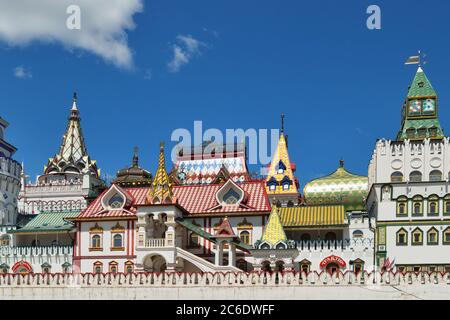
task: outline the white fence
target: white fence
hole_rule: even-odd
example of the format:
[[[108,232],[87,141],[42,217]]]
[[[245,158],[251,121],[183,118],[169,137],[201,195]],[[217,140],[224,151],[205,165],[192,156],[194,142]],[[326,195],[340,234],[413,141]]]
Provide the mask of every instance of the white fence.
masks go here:
[[[195,286],[202,287],[212,286],[217,287],[259,287],[282,286],[368,286],[372,285],[401,286],[415,285],[430,286],[450,286],[450,273],[397,273],[363,272],[356,274],[352,272],[330,274],[326,272],[319,273],[315,272],[306,273],[294,272],[272,273],[243,272],[213,273],[132,273],[128,274],[116,273],[94,274],[90,273],[82,274],[6,274],[0,275],[0,288],[29,287],[101,287],[105,286],[116,287],[189,287]]]

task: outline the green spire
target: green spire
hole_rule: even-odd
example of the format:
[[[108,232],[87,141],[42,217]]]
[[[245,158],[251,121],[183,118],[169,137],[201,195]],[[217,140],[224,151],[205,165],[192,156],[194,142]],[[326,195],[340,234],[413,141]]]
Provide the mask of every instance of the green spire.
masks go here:
[[[419,67],[412,83],[408,90],[408,94],[403,107],[401,128],[397,136],[397,140],[401,141],[405,139],[416,140],[422,140],[426,138],[430,138],[439,139],[445,137],[438,118],[438,98],[436,93],[421,66]]]
[[[416,74],[412,84],[409,89],[408,94],[408,98],[427,97],[437,97],[437,95],[426,75],[422,68],[420,67],[419,67]]]

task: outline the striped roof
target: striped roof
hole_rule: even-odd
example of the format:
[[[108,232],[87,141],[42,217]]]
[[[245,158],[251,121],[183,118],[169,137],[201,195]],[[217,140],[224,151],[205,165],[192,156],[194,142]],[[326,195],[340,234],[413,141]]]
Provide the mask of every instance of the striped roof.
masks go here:
[[[217,203],[216,194],[224,184],[206,185],[172,186],[174,196],[177,200],[178,205],[187,211],[187,213],[192,215],[203,214],[218,214],[225,213],[229,214],[270,212],[271,208],[267,198],[264,182],[260,181],[254,181],[250,182],[245,182],[237,184],[246,194],[246,200],[244,205],[230,205],[222,206]],[[150,188],[146,187],[144,188],[121,188],[121,190],[129,194],[132,199],[131,207],[125,209],[113,210],[104,210],[101,200],[106,191],[91,203],[85,210],[81,212],[77,219],[94,219],[124,217],[135,217],[138,206],[148,205],[145,201]]]
[[[287,237],[283,228],[278,212],[279,208],[274,206],[268,220],[267,224],[264,228],[264,231],[261,240],[268,243],[273,246],[277,244],[278,242],[283,241],[287,241]]]
[[[321,206],[310,206],[288,207],[279,208],[278,212],[282,223],[284,227],[312,227],[333,226],[346,225],[345,207],[342,205],[325,205]]]
[[[73,218],[77,216],[80,212],[42,212],[20,229],[12,230],[8,233],[14,233],[18,234],[23,233],[38,233],[61,232],[66,232],[71,230],[74,228],[73,224],[64,219]]]

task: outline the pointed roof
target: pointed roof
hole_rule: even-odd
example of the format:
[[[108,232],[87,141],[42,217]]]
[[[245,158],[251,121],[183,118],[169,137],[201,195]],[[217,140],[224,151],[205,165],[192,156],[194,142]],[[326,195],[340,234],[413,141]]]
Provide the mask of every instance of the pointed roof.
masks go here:
[[[282,125],[282,131],[280,135],[279,140],[276,151],[273,157],[266,180],[266,190],[269,195],[293,194],[298,192],[293,171],[294,171],[291,163],[289,157],[287,146],[287,142],[284,133],[284,125]],[[281,183],[284,179],[286,182],[286,175],[291,182],[289,189],[284,189]],[[274,180],[278,183],[275,190],[270,190],[269,184],[273,184]],[[282,172],[278,170],[282,168]]]
[[[413,81],[408,91],[408,98],[425,97],[436,97],[437,95],[426,75],[422,68],[423,67],[419,67],[417,71]]]
[[[229,221],[227,217],[225,217],[221,222],[219,226],[217,227],[216,232],[214,236],[216,238],[220,237],[224,238],[237,237],[233,230]]]
[[[43,169],[45,174],[56,173],[63,173],[67,172],[80,174],[88,172],[98,178],[99,176],[99,172],[95,160],[91,160],[88,154],[83,135],[80,123],[79,111],[77,105],[77,94],[74,93],[72,105],[66,130],[58,153],[54,157],[49,159],[47,166]]]
[[[147,202],[150,204],[164,204],[175,203],[176,201],[172,191],[172,183],[170,180],[165,167],[164,144],[162,141],[160,145],[160,150],[158,166],[157,170],[147,197]]]
[[[263,236],[262,234],[261,242],[267,242],[273,246],[277,244],[278,242],[283,241],[287,241],[287,237],[286,235],[278,214],[278,208],[274,205],[269,216],[268,222],[264,229]]]
[[[444,137],[444,133],[440,124],[438,116],[438,96],[427,77],[422,67],[419,67],[416,73],[412,83],[408,90],[408,94],[405,100],[403,107],[401,128],[397,135],[397,140],[401,141],[405,139],[416,140],[422,140],[426,138],[432,138],[439,139]]]

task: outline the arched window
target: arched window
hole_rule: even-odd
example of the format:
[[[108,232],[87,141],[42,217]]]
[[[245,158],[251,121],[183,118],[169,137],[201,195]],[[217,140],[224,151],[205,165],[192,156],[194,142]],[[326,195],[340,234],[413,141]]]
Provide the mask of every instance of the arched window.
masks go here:
[[[98,261],[93,264],[93,272],[96,273],[102,273],[103,271],[103,264],[99,261]]]
[[[303,259],[299,264],[300,268],[300,272],[303,272],[307,274],[311,271],[310,270],[311,262],[309,260],[305,259]]]
[[[114,234],[113,239],[113,247],[116,248],[122,248],[123,246],[123,238],[122,234]]]
[[[421,182],[422,180],[422,173],[419,171],[413,171],[412,173],[411,171],[409,178],[410,182]]]
[[[415,196],[413,199],[413,215],[416,216],[422,216],[423,214],[423,198],[420,196]]]
[[[108,202],[110,208],[115,209],[122,208],[124,202],[124,198],[119,194],[115,194]]]
[[[397,246],[406,246],[408,243],[407,236],[407,232],[405,229],[401,228],[396,234],[396,242]]]
[[[242,231],[241,231],[239,235],[241,241],[246,244],[249,245],[250,245],[250,232],[246,230]]]
[[[113,261],[109,263],[109,272],[112,273],[117,273],[118,271],[118,263],[114,261]]]
[[[447,195],[444,200],[444,214],[446,215],[450,215],[450,195]]]
[[[353,230],[352,236],[353,234],[353,238],[363,238],[363,231],[359,230],[355,230],[354,232]]]
[[[326,232],[325,239],[327,241],[336,241],[337,238],[336,233],[332,232],[328,232],[327,234]]]
[[[91,249],[100,249],[101,247],[101,236],[97,234],[96,234],[92,236],[91,241]]]
[[[132,261],[128,261],[126,262],[125,263],[125,273],[133,273],[134,271],[134,263]]]
[[[422,245],[423,243],[423,233],[421,229],[419,228],[417,228],[413,230],[412,235],[412,245]]]
[[[433,195],[428,198],[428,215],[430,216],[434,216],[439,215],[439,200],[438,196],[434,195]]]
[[[438,230],[435,228],[433,227],[429,229],[427,233],[427,244],[430,245],[438,245]]]
[[[429,179],[431,181],[442,181],[443,179],[442,180],[443,176],[442,178],[442,172],[438,170],[434,170],[430,172]]]
[[[62,266],[63,273],[69,273],[70,271],[71,265],[70,263],[66,261],[66,262],[63,263]]]
[[[304,242],[309,241],[311,240],[311,235],[308,233],[303,233],[301,236],[301,241],[306,241]]]
[[[450,245],[450,227],[448,227],[444,230],[443,235],[443,244],[446,245]]]
[[[401,172],[397,171],[391,174],[391,182],[403,182],[403,174]]]
[[[42,273],[50,273],[51,271],[51,265],[49,263],[45,262],[41,265]]]
[[[408,202],[406,197],[402,196],[397,199],[397,216],[407,216],[408,214]]]
[[[196,233],[192,232],[190,232],[189,235],[189,247],[192,248],[196,248],[200,247],[199,238],[199,237]]]

